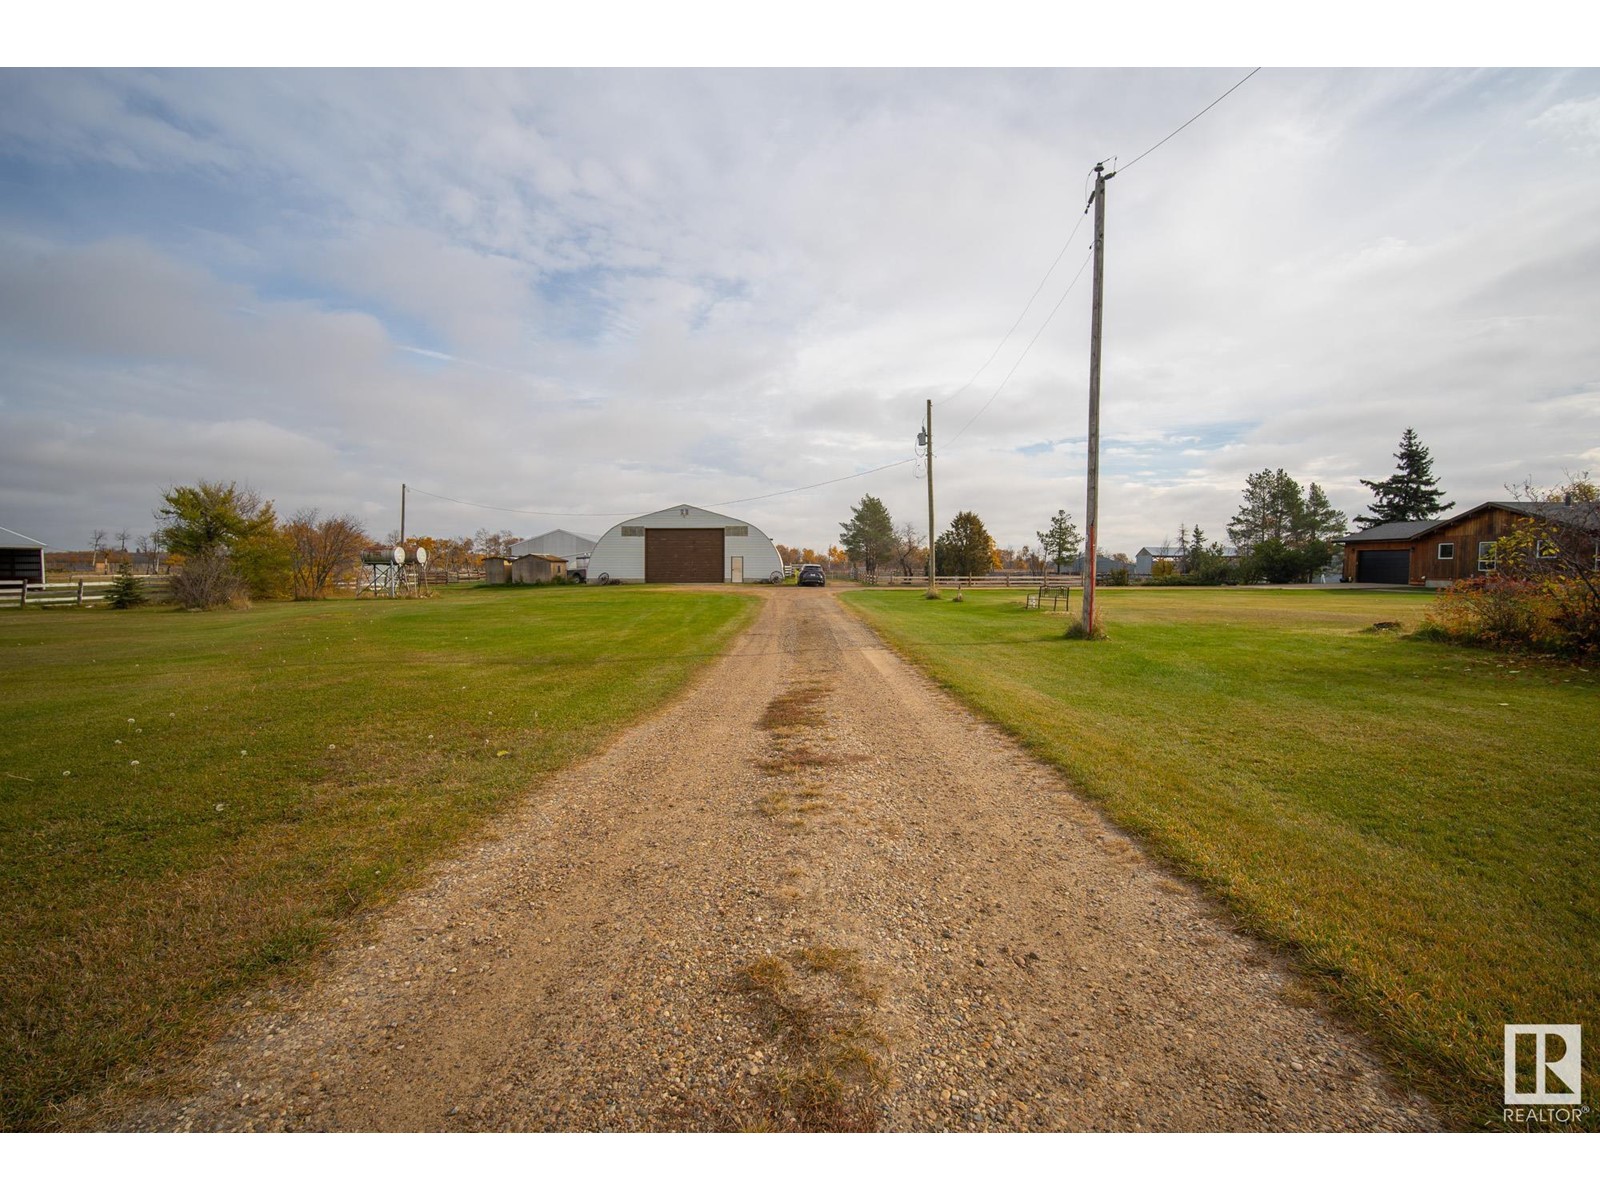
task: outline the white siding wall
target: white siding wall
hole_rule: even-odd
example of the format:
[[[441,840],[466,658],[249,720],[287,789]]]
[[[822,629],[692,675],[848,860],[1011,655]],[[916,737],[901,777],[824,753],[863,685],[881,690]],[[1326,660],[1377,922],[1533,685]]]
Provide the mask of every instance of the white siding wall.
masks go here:
[[[642,582],[645,577],[645,536],[621,536],[622,527],[669,528],[725,528],[744,525],[748,531],[744,537],[724,536],[723,580],[728,581],[731,557],[742,556],[744,560],[744,580],[749,583],[766,579],[775,571],[782,572],[782,562],[771,539],[755,527],[740,519],[689,506],[678,506],[627,520],[613,527],[600,538],[591,554],[587,580],[593,584],[603,572],[613,579]]]
[[[509,549],[508,556],[514,559],[527,554],[552,554],[566,557],[568,570],[577,569],[579,556],[591,554],[596,544],[594,540],[581,535],[558,529],[517,543]]]

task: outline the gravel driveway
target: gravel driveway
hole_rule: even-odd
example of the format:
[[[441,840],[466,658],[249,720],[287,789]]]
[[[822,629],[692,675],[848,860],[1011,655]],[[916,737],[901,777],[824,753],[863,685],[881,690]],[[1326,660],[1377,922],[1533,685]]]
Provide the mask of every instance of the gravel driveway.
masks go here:
[[[202,1051],[180,1080],[181,1098],[125,1116],[122,1129],[484,1130],[860,1129],[865,1130],[1298,1130],[1431,1128],[1426,1105],[1397,1091],[1358,1037],[1326,1017],[1282,963],[1073,796],[1058,777],[952,701],[892,653],[828,591],[770,589],[757,622],[675,704],[618,739],[606,753],[534,791],[485,841],[390,907],[353,925],[311,983],[242,1001],[231,1034]]]

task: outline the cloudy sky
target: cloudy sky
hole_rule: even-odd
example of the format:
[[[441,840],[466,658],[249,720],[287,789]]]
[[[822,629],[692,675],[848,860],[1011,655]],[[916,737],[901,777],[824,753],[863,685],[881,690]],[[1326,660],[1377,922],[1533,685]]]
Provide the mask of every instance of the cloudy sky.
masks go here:
[[[1127,169],[1108,184],[1101,520],[1106,548],[1131,553],[1195,523],[1221,537],[1248,471],[1281,466],[1353,515],[1371,498],[1358,479],[1386,476],[1406,425],[1432,449],[1442,485],[1462,507],[1600,465],[1600,78],[1596,70],[1316,70],[1267,67],[1164,146],[1127,165],[1245,76],[1250,62],[1222,69],[1055,70],[0,71],[0,524],[64,548],[87,546],[92,529],[149,531],[162,490],[200,477],[248,482],[286,513],[305,507],[357,514],[378,537],[397,527],[401,483],[411,485],[407,532],[454,536],[485,526],[529,536],[557,526],[596,535],[623,517],[685,502],[723,509],[785,543],[825,547],[864,492],[924,528],[925,486],[912,459],[926,397],[934,399],[939,517],[976,510],[1001,545],[1031,544],[1054,510],[1084,511],[1091,224],[1081,221],[1090,169],[1114,155]],[[769,495],[895,463],[875,475]]]

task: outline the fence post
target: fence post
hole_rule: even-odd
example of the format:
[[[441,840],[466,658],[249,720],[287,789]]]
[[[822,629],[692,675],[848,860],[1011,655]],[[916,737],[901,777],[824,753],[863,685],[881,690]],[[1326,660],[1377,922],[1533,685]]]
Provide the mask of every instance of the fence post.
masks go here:
[[[77,584],[76,606],[82,607],[84,592],[84,582],[80,579]]]

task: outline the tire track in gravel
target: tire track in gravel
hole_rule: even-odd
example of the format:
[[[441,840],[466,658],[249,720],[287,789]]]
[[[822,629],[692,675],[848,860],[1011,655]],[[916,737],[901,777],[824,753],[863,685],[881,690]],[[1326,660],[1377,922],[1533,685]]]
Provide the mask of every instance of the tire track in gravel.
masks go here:
[[[1435,1123],[1424,1102],[1397,1092],[1359,1038],[1309,1005],[1285,966],[1070,793],[1057,776],[904,664],[831,594],[774,589],[753,626],[683,697],[589,762],[538,789],[483,842],[387,909],[351,926],[313,982],[241,1001],[234,1027],[165,1085],[178,1098],[83,1126],[146,1129],[598,1130],[736,1129],[1419,1129]]]

